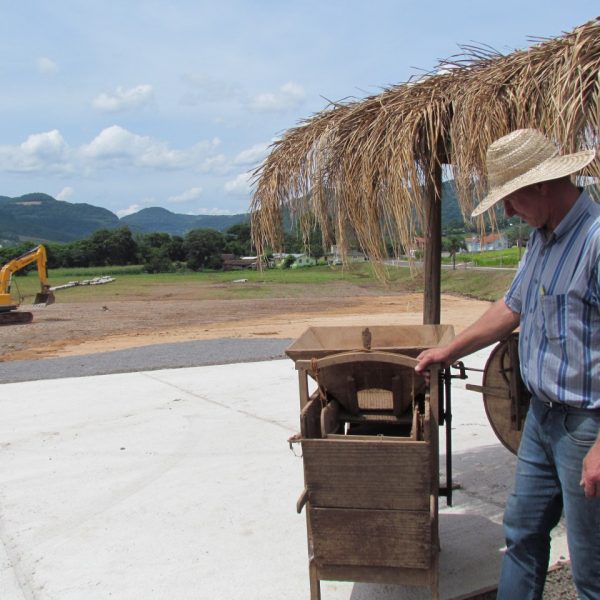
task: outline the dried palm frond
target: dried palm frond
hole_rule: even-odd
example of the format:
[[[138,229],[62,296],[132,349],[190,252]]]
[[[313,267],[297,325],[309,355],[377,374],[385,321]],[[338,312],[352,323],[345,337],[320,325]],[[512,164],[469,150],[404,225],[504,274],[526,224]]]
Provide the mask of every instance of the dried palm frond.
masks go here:
[[[253,239],[259,252],[280,247],[282,236],[282,216],[285,209],[297,217],[304,230],[319,224],[325,245],[335,241],[343,255],[351,238],[371,257],[382,260],[389,240],[397,250],[410,247],[418,230],[426,231],[424,196],[439,165],[450,163],[463,216],[467,218],[485,189],[485,154],[490,142],[516,128],[533,127],[542,131],[568,152],[598,146],[600,106],[600,20],[595,19],[556,39],[540,40],[530,48],[504,56],[488,48],[464,47],[460,56],[441,62],[436,72],[390,88],[359,101],[336,104],[291,129],[273,145],[271,153],[255,173],[256,185],[251,205]],[[590,168],[590,174],[600,176],[598,160]]]

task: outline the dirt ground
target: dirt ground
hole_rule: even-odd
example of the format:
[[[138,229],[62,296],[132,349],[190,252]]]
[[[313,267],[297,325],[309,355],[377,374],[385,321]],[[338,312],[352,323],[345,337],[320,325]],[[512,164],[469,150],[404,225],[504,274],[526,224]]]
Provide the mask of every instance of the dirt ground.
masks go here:
[[[317,296],[306,293],[300,297],[255,299],[218,300],[196,299],[187,287],[160,288],[142,298],[121,296],[117,299],[98,302],[61,302],[60,297],[55,304],[41,308],[22,306],[19,310],[35,312],[33,322],[26,325],[0,326],[0,361],[5,361],[86,354],[172,342],[230,337],[249,338],[263,337],[280,338],[296,338],[310,325],[350,325],[421,324],[423,296],[419,294],[373,292],[355,285],[335,283]],[[452,324],[458,332],[485,311],[490,303],[451,296],[442,296],[442,323]]]

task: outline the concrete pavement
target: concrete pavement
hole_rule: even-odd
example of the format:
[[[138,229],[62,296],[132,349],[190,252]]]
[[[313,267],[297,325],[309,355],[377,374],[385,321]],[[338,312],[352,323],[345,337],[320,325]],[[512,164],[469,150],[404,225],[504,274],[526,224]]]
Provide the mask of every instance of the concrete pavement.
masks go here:
[[[303,487],[302,461],[290,451],[286,439],[298,430],[298,383],[292,360],[281,360],[3,384],[0,388],[0,599],[5,600],[210,600],[307,600],[309,595],[305,516],[295,513],[295,503]],[[454,598],[496,583],[503,544],[501,521],[504,503],[512,485],[514,458],[496,439],[486,419],[480,395],[466,390],[464,381],[453,382],[454,478],[462,487],[454,493],[454,508],[445,507],[445,498],[440,498],[440,586],[442,598]],[[389,600],[428,597],[424,590],[373,584],[322,582],[323,600]],[[552,562],[567,556],[563,530],[554,537]],[[488,354],[485,350],[465,359],[467,366],[482,367]]]

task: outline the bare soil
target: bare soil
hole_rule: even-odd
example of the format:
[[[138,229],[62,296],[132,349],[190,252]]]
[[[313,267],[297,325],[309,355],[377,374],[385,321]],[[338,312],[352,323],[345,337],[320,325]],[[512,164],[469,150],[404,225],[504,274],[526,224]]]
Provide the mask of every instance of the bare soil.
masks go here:
[[[336,282],[318,291],[318,296],[308,291],[295,291],[292,297],[241,299],[198,299],[187,285],[163,287],[145,290],[143,300],[137,295],[128,296],[121,294],[116,298],[99,301],[69,302],[57,298],[56,304],[41,308],[22,306],[19,310],[34,311],[33,323],[0,327],[0,361],[5,361],[87,354],[172,342],[232,337],[249,338],[263,337],[280,338],[296,338],[310,325],[422,324],[422,294],[390,292],[386,293],[343,282]],[[452,324],[458,332],[485,311],[489,303],[460,297],[442,296],[442,323]]]

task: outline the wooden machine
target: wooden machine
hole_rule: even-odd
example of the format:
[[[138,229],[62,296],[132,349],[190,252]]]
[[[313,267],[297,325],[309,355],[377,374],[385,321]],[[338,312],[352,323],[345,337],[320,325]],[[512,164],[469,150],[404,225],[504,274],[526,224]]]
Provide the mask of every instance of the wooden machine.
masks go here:
[[[447,343],[454,335],[452,326],[425,325],[421,326],[311,327],[285,351],[295,362],[300,384],[300,433],[290,439],[290,444],[301,443],[305,486],[297,505],[298,513],[306,505],[311,600],[320,600],[320,580],[340,580],[429,586],[432,598],[438,598],[438,495],[445,495],[451,504],[451,462],[447,463],[445,488],[439,484],[438,426],[446,422],[447,459],[450,460],[450,389],[437,369],[432,370],[429,387],[414,370],[415,358],[423,349]]]

